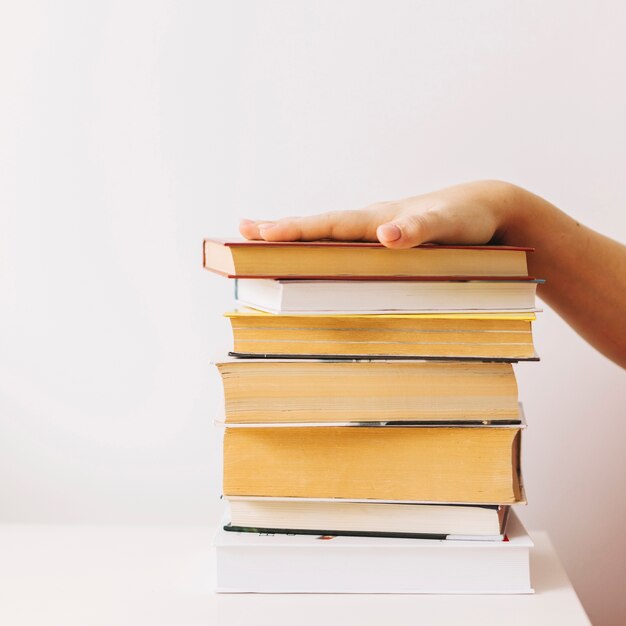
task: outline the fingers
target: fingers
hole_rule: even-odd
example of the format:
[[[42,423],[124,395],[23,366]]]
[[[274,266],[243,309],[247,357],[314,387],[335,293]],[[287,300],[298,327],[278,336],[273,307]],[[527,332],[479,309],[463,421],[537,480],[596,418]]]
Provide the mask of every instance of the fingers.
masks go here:
[[[331,212],[308,217],[287,218],[273,222],[243,220],[240,225],[240,233],[249,239],[262,239],[268,241],[311,241],[323,239],[329,239],[347,241],[376,241],[376,228],[378,223],[370,210],[363,210]]]
[[[372,209],[336,212],[307,217],[282,219],[274,222],[242,220],[240,224],[240,232],[246,239],[272,241],[311,241],[323,239],[330,239],[344,241],[379,241],[387,247],[400,249],[413,247],[427,242],[438,243],[464,243],[463,226],[448,210],[430,209],[419,212],[404,212],[396,207],[391,207],[384,212],[379,205]],[[465,225],[468,234],[473,230],[470,225]]]
[[[258,240],[262,239],[259,229],[259,225],[265,223],[265,222],[249,220],[250,219],[241,219],[239,226],[239,230],[242,236],[249,240]]]

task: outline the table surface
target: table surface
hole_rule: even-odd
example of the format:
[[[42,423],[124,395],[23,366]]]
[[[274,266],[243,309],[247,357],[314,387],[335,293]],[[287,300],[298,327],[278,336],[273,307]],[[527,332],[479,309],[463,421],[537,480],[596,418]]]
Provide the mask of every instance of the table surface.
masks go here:
[[[2,525],[0,529],[0,624],[14,626],[32,625],[53,626],[122,626],[165,625],[172,626],[307,625],[358,624],[362,626],[388,624],[458,625],[542,625],[567,624],[573,626],[590,624],[546,534],[542,532],[531,533],[536,545],[532,552],[532,582],[536,591],[534,595],[504,596],[261,594],[214,594],[214,555],[211,546],[212,528],[185,526],[165,527]]]

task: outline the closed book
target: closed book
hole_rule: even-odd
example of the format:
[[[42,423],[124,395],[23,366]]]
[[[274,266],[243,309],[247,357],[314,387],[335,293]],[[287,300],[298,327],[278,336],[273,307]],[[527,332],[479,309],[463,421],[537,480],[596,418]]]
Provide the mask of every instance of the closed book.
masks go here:
[[[428,504],[411,502],[367,501],[324,499],[250,497],[232,496],[226,498],[229,510],[229,521],[224,530],[273,533],[362,536],[396,536],[449,539],[502,540],[510,507],[505,505],[474,505]]]
[[[323,281],[247,279],[236,281],[236,299],[238,304],[277,314],[292,313],[367,313],[371,314],[400,313],[489,311],[494,312],[531,312],[535,310],[535,296],[538,280],[515,281],[493,280],[438,281],[416,280],[392,281]]]
[[[229,277],[288,278],[385,278],[397,276],[402,277],[508,277],[527,278],[526,252],[531,252],[532,248],[502,246],[448,246],[428,244],[408,249],[389,249],[378,243],[324,241],[300,242],[273,242],[238,240],[205,239],[203,250],[204,268]]]
[[[273,357],[314,358],[322,356],[350,358],[448,358],[452,359],[537,360],[533,343],[532,324],[535,318],[535,313],[511,313],[385,314],[381,315],[347,314],[276,315],[249,308],[245,308],[225,314],[231,324],[234,342],[232,355],[246,357]]]
[[[532,594],[529,559],[532,541],[519,521],[512,512],[507,529],[507,540],[487,542],[397,538],[263,534],[228,532],[220,524],[215,537],[217,568],[216,591],[223,593],[251,592],[266,593],[391,593],[482,594]]]
[[[512,422],[520,420],[516,379],[511,363],[362,360],[284,360],[231,358],[217,363],[224,387],[226,423],[244,423],[426,421]]]
[[[481,504],[511,504],[523,501],[520,462],[520,443],[522,426],[384,426],[376,425],[332,426],[288,425],[284,426],[230,426],[225,429],[224,442],[223,493],[227,496],[249,496],[386,500]]]

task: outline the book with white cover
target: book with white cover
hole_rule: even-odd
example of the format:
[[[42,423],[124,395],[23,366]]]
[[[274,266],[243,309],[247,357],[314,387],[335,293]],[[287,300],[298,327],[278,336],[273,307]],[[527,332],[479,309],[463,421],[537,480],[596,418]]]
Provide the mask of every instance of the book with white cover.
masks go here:
[[[533,543],[515,514],[511,513],[507,529],[507,540],[490,542],[364,537],[264,534],[226,532],[220,523],[215,539],[217,570],[216,591],[222,593],[252,592],[263,593],[355,593],[510,594],[533,593],[530,580],[529,554]]]
[[[284,313],[300,314],[332,312],[336,314],[355,313],[365,314],[396,313],[469,312],[480,311],[503,312],[526,312],[535,311],[535,296],[538,280],[502,281],[342,281],[243,279],[235,282],[235,296],[238,304],[277,314]]]

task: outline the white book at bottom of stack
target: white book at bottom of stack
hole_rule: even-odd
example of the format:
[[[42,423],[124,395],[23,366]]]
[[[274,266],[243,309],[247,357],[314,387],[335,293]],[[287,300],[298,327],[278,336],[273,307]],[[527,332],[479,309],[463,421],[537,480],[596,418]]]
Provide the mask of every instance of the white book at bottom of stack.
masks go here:
[[[265,534],[225,531],[222,523],[218,529],[214,543],[216,549],[217,577],[216,591],[222,593],[252,592],[263,593],[372,593],[493,594],[532,594],[529,559],[533,543],[517,516],[511,511],[504,541],[474,541],[368,537]]]

